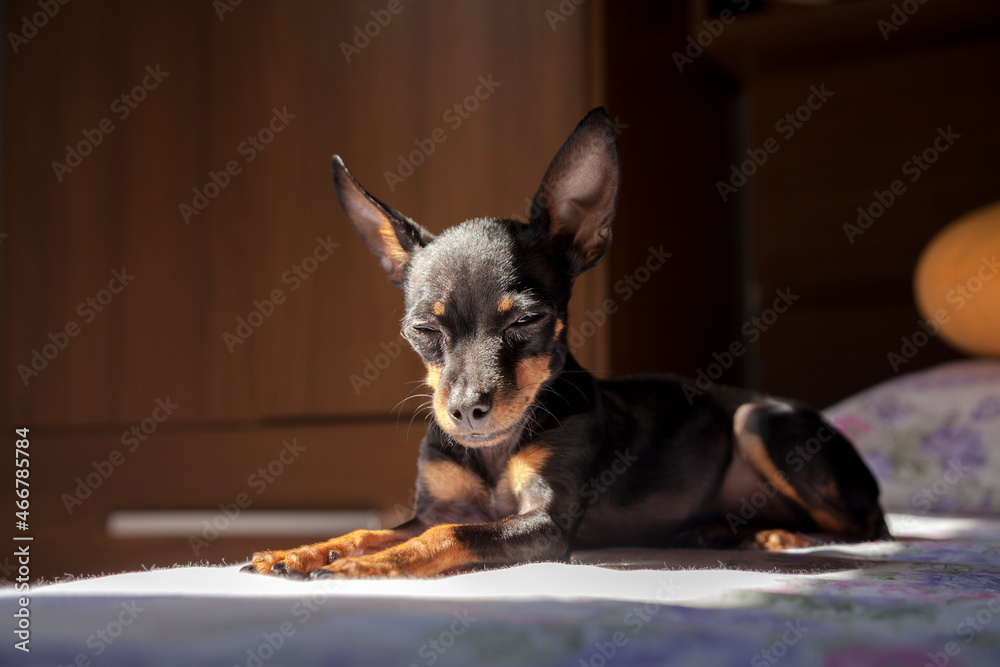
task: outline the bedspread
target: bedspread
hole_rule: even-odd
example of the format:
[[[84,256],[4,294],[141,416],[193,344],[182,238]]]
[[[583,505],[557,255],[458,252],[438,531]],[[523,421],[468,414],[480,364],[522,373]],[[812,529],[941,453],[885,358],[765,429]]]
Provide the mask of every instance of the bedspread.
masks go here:
[[[571,564],[542,563],[427,580],[336,581],[301,582],[243,574],[232,567],[184,567],[72,581],[32,588],[30,600],[30,654],[16,649],[13,631],[5,631],[0,660],[4,665],[322,665],[560,665],[565,667],[648,665],[812,665],[864,667],[878,665],[1000,665],[1000,520],[891,514],[889,522],[897,541],[813,547],[776,554],[752,551],[616,550],[578,553]],[[0,591],[3,616],[9,625],[21,595],[9,587]]]

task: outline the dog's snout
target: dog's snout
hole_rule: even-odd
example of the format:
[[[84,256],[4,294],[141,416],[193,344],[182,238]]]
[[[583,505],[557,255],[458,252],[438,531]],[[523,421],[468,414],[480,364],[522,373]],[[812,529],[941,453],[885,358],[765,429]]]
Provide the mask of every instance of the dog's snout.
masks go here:
[[[461,428],[475,430],[487,422],[492,405],[492,398],[489,393],[477,391],[463,396],[453,396],[448,405],[449,413],[455,425]]]

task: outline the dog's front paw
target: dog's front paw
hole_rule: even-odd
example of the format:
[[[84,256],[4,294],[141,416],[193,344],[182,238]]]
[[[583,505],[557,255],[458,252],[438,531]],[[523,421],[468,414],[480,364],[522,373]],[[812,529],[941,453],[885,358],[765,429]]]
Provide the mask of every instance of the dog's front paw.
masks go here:
[[[317,569],[310,574],[310,579],[342,578],[351,579],[377,577],[396,577],[405,575],[396,566],[391,563],[371,557],[360,557],[356,558],[348,558],[336,560]]]
[[[254,553],[250,563],[242,568],[242,572],[262,574],[271,574],[293,578],[304,578],[311,573],[328,564],[336,558],[336,554],[325,548],[318,546],[305,546],[297,549],[286,551],[267,551]]]
[[[323,567],[342,559],[360,556],[366,553],[378,552],[410,537],[406,532],[394,530],[366,530],[362,529],[327,541],[304,546],[286,551],[267,551],[255,553],[250,563],[242,568],[242,571],[260,574],[271,574],[301,579]]]

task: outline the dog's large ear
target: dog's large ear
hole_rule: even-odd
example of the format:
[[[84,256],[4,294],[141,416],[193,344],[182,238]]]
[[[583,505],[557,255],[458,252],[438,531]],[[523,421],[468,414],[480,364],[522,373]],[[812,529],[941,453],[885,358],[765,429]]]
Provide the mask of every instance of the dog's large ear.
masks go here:
[[[434,236],[418,224],[367,193],[350,174],[340,157],[335,155],[333,159],[333,177],[339,202],[355,227],[388,274],[390,282],[398,288],[402,288],[406,269],[414,252],[432,241]]]
[[[576,276],[599,263],[606,254],[611,242],[611,226],[617,202],[620,174],[614,126],[603,106],[590,111],[579,124],[550,164],[532,204],[530,224],[539,226],[542,233],[548,237],[554,248],[567,253],[571,271]]]

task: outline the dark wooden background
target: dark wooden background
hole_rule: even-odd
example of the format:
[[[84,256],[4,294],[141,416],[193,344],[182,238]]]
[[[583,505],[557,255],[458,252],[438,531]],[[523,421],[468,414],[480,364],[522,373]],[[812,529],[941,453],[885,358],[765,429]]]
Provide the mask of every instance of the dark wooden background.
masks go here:
[[[238,560],[255,548],[287,544],[222,538],[195,555],[185,539],[112,539],[105,520],[113,510],[213,510],[245,492],[249,475],[278,456],[286,439],[307,448],[254,500],[252,509],[390,509],[409,500],[421,426],[406,427],[417,401],[398,403],[417,388],[422,366],[405,348],[361,390],[350,380],[397,343],[401,299],[345,220],[330,185],[329,156],[338,152],[363,186],[435,231],[473,216],[522,214],[551,157],[587,109],[603,103],[620,124],[623,185],[611,258],[578,284],[571,323],[580,334],[579,358],[603,374],[641,371],[704,372],[734,341],[747,345],[718,380],[798,396],[823,407],[894,374],[885,357],[918,327],[910,280],[916,257],[933,233],[959,215],[1000,196],[1000,106],[998,14],[993,2],[928,3],[885,41],[877,23],[891,14],[891,1],[859,0],[810,11],[771,6],[739,17],[679,71],[674,58],[713,21],[706,3],[585,3],[563,16],[556,1],[407,2],[348,62],[342,49],[388,2],[244,2],[220,17],[210,2],[136,3],[106,1],[65,5],[24,43],[4,45],[2,319],[2,430],[12,447],[15,427],[31,427],[33,575],[49,577],[200,560]],[[843,229],[944,126],[962,136],[865,234],[850,244]],[[715,185],[775,132],[775,122],[805,102],[813,85],[834,93],[727,202]],[[277,288],[287,299],[232,353],[222,337]],[[232,159],[241,169],[188,225],[178,209]],[[51,166],[107,117],[115,128],[60,181]],[[800,299],[754,342],[741,329],[786,287]],[[26,386],[17,370],[71,322],[81,329]],[[439,127],[447,137],[404,182],[390,185],[385,175]],[[77,308],[124,268],[136,278],[89,322]],[[70,515],[62,498],[118,451],[123,461]],[[179,407],[133,452],[120,439],[168,398]],[[318,237],[340,245],[294,292],[282,276],[313,253]],[[170,73],[122,120],[112,103],[147,77],[146,66]],[[295,116],[250,163],[239,146],[269,124],[276,108]],[[481,78],[501,84],[456,126],[444,112],[475,93]],[[5,35],[39,10],[32,0],[7,2]],[[914,370],[956,355],[934,340],[903,370]],[[642,272],[651,246],[674,254],[658,272]],[[618,310],[603,323],[594,313],[609,298]]]

